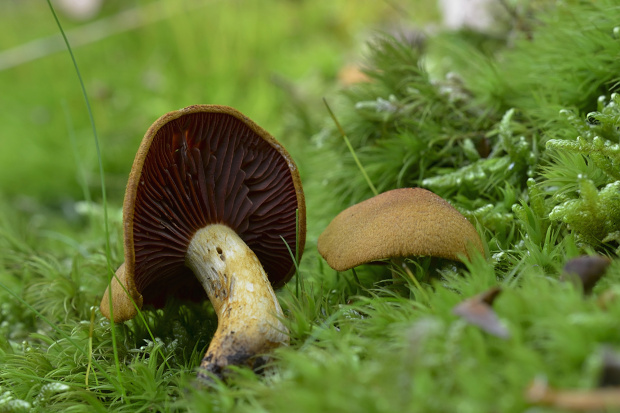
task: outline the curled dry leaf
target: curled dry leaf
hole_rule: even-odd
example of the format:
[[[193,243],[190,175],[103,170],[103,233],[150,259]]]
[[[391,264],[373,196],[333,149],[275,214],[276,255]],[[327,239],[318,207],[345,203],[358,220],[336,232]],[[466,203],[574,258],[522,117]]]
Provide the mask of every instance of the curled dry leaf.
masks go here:
[[[500,287],[494,287],[486,291],[463,301],[453,308],[453,313],[461,317],[469,323],[477,326],[488,333],[504,339],[508,339],[510,335],[508,330],[501,322],[492,307],[494,301],[501,291]]]
[[[594,411],[598,411],[608,409],[616,409],[620,408],[620,387],[609,387],[601,389],[571,389],[561,390],[550,388],[544,380],[535,380],[528,388],[525,395],[528,402],[540,405],[544,405],[566,410],[583,412]]]
[[[598,281],[601,279],[611,262],[609,258],[598,255],[591,256],[582,256],[571,259],[565,264],[561,278],[562,280],[571,282],[577,285],[581,285],[585,294],[589,294]]]

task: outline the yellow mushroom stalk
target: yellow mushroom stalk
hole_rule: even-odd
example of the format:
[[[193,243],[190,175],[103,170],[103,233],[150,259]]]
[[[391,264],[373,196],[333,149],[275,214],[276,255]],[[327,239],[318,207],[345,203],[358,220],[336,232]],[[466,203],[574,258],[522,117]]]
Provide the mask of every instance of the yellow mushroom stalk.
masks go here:
[[[268,353],[276,347],[288,344],[287,330],[281,321],[283,316],[281,308],[262,265],[256,256],[233,230],[226,226],[215,224],[198,231],[191,240],[186,255],[186,264],[194,273],[204,287],[218,317],[218,327],[201,364],[201,369],[220,376],[227,365],[247,365],[256,369],[264,362],[264,358],[255,356]],[[199,375],[205,376],[202,370]]]

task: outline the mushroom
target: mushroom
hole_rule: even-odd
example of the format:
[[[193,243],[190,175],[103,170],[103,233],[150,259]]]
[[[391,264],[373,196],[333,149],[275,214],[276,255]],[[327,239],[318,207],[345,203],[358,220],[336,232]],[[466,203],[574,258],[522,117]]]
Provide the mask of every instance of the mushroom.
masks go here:
[[[346,209],[336,216],[318,238],[318,251],[331,267],[338,271],[344,271],[363,264],[381,260],[414,256],[430,256],[460,261],[462,257],[471,258],[473,250],[484,254],[482,242],[476,230],[468,220],[446,201],[430,191],[420,188],[401,188],[385,192]]]
[[[287,330],[281,321],[283,314],[273,289],[285,284],[295,271],[295,259],[299,259],[305,243],[305,201],[297,167],[285,149],[262,128],[233,108],[214,105],[196,105],[162,115],[147,131],[136,155],[127,185],[123,207],[125,262],[118,269],[101,302],[101,313],[117,322],[129,320],[146,304],[162,308],[168,296],[197,299],[209,298],[218,317],[218,326],[199,370],[199,377],[206,378],[210,372],[222,378],[228,365],[247,365],[257,369],[265,360],[262,355],[279,346],[288,344]],[[298,257],[291,257],[290,251],[297,251]]]

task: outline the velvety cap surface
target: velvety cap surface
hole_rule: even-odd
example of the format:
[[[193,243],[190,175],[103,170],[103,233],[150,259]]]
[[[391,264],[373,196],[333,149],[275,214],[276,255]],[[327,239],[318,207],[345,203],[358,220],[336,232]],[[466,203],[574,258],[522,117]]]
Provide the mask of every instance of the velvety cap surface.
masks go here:
[[[396,257],[419,256],[433,256],[459,261],[458,254],[463,254],[468,257],[470,248],[483,252],[481,239],[472,224],[445,200],[430,191],[420,188],[403,188],[388,191],[348,208],[335,217],[318,239],[318,250],[332,268],[338,271],[343,271],[365,263]]]

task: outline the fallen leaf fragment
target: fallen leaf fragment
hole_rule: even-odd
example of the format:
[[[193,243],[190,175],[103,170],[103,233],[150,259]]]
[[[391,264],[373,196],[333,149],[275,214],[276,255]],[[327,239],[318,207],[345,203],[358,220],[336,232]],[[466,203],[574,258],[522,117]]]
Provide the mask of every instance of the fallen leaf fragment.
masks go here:
[[[584,293],[589,294],[598,281],[602,278],[611,262],[609,258],[598,255],[593,255],[591,256],[582,256],[574,258],[566,262],[561,279],[565,281],[569,281],[582,286]]]
[[[477,326],[488,333],[504,339],[508,339],[510,334],[506,327],[502,324],[492,307],[494,301],[501,291],[500,287],[493,287],[493,288],[463,301],[453,308],[453,314],[460,316],[469,323]]]

